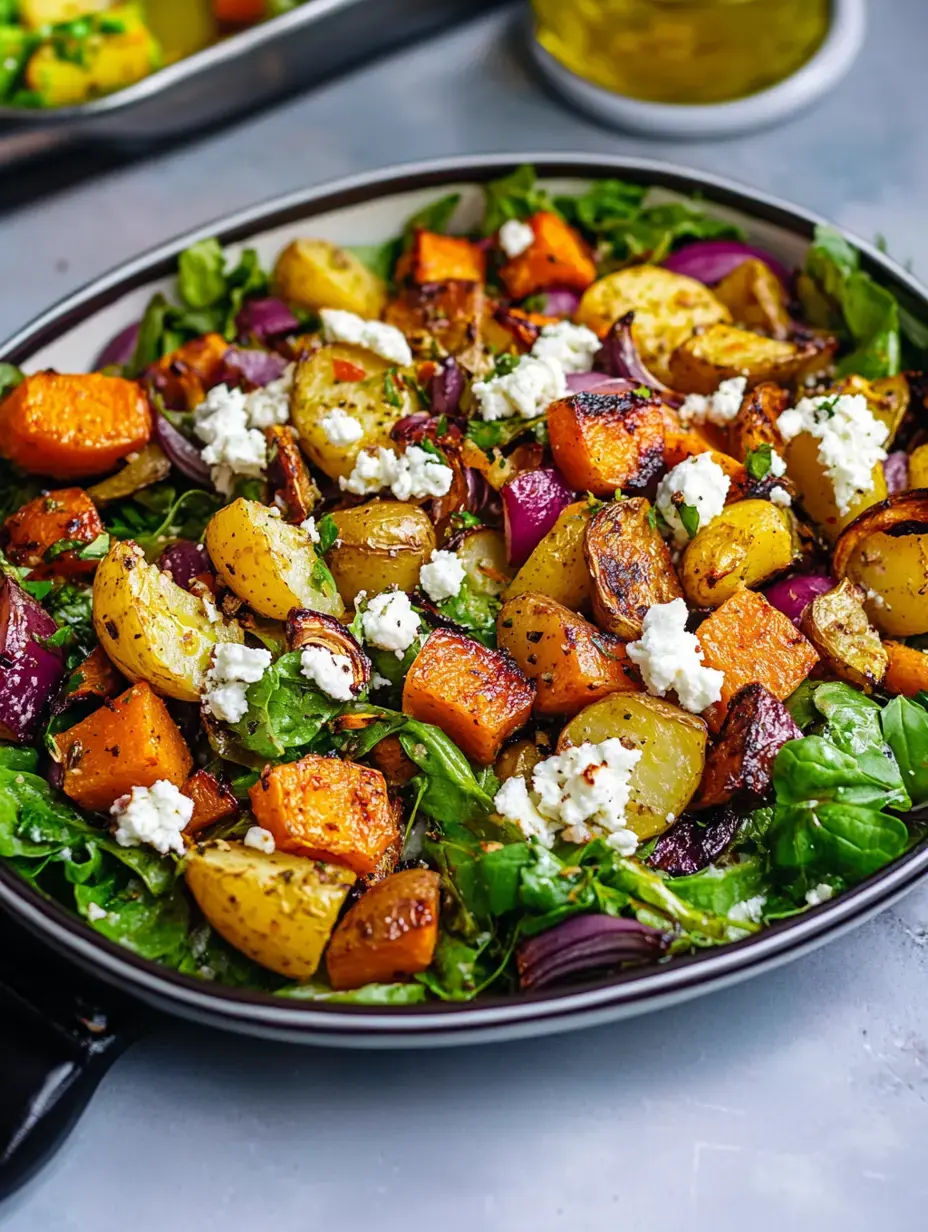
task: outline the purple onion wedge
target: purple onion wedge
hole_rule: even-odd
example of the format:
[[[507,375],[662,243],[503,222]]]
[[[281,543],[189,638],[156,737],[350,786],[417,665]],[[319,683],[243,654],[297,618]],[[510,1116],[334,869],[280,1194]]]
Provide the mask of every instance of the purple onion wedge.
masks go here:
[[[175,428],[165,416],[159,413],[155,415],[154,434],[164,452],[178,471],[194,483],[206,487],[212,486],[209,467],[203,461],[199,450],[196,445]]]
[[[5,576],[0,581],[0,737],[20,743],[29,742],[35,737],[43,712],[59,688],[65,672],[64,660],[60,649],[43,645],[43,641],[56,632],[57,626],[53,618],[12,578]]]
[[[568,318],[572,317],[580,304],[580,295],[570,288],[551,288],[542,293],[543,302],[539,310],[542,315],[553,316]]]
[[[427,391],[433,415],[439,416],[444,415],[449,416],[457,414],[465,385],[464,374],[453,356],[448,356],[439,362],[435,372],[428,382]]]
[[[894,495],[907,490],[909,486],[909,463],[908,456],[905,451],[898,450],[890,453],[883,464],[884,474],[889,495]]]
[[[668,949],[672,936],[634,920],[598,914],[585,914],[573,917],[550,929],[521,943],[516,952],[521,988],[525,990],[537,990],[565,979],[619,966],[625,963],[659,959]]]
[[[662,870],[672,876],[689,876],[705,868],[727,849],[734,838],[741,820],[741,814],[731,806],[717,811],[703,823],[691,817],[683,817],[658,838],[647,861],[650,867]]]
[[[789,286],[791,279],[790,271],[780,260],[767,251],[740,241],[716,239],[691,242],[670,255],[662,263],[664,267],[674,273],[684,275],[710,286],[718,283],[747,260],[754,259],[762,261],[785,286]]]
[[[525,561],[538,543],[553,526],[560,514],[574,499],[573,493],[563,476],[554,466],[521,473],[504,485],[501,491],[507,552],[510,563],[517,566]]]
[[[280,378],[286,369],[288,361],[282,355],[260,349],[254,349],[232,346],[224,353],[214,384],[225,384],[231,387],[240,387],[250,390],[263,387]]]
[[[170,574],[176,584],[189,591],[192,583],[199,576],[213,572],[212,565],[204,545],[187,540],[180,540],[164,550],[158,560],[158,565],[161,570]]]
[[[239,337],[246,340],[253,338],[264,343],[267,339],[299,331],[299,320],[282,300],[271,297],[247,300],[238,313],[235,320],[236,330]]]
[[[130,362],[134,353],[139,333],[139,321],[127,326],[114,336],[104,347],[98,355],[93,364],[93,370],[98,371],[113,366],[125,366]]]
[[[593,392],[605,394],[621,394],[626,393],[637,388],[639,383],[613,377],[603,372],[592,371],[579,373],[567,373],[566,378],[566,383],[571,394],[587,392]]]
[[[827,593],[835,587],[835,583],[831,577],[823,574],[808,574],[785,578],[774,583],[764,591],[765,596],[770,604],[789,618],[798,628],[805,607],[819,596]]]
[[[658,393],[666,404],[675,407],[681,405],[684,399],[682,395],[672,390],[651,373],[641,358],[632,331],[634,312],[629,312],[613,324],[593,362],[596,370],[617,378],[633,382],[635,386],[644,385]]]

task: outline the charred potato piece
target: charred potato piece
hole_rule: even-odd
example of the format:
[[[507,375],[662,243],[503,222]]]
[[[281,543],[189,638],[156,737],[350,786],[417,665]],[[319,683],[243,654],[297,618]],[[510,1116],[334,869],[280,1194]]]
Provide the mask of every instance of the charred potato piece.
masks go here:
[[[738,460],[743,462],[749,451],[755,451],[763,445],[770,445],[773,450],[781,453],[783,445],[777,426],[777,418],[791,405],[792,399],[785,389],[771,382],[763,382],[748,393],[736,417],[729,427],[729,453]]]
[[[591,581],[583,550],[586,527],[594,511],[588,501],[579,501],[563,510],[553,528],[543,537],[504,592],[505,600],[527,592],[543,594],[574,610],[590,610],[592,600]]]
[[[660,379],[670,384],[669,360],[673,352],[698,329],[731,320],[729,309],[702,283],[654,265],[637,265],[612,273],[594,283],[584,294],[576,314],[578,323],[588,326],[602,338],[616,321],[630,312],[635,312],[632,333],[639,352],[646,366]]]
[[[431,963],[438,936],[440,879],[438,873],[425,868],[413,868],[392,874],[370,889],[346,914],[335,929],[326,954],[326,966],[332,987],[336,989],[356,988],[371,983],[390,983],[425,970]]]
[[[515,741],[505,747],[498,757],[494,765],[494,773],[501,783],[512,777],[522,776],[529,782],[535,767],[552,752],[547,739],[540,743],[537,739],[523,738]]]
[[[765,796],[771,788],[773,765],[780,748],[789,740],[801,738],[802,733],[783,703],[773,696],[763,685],[755,683],[743,687],[732,699],[727,716],[718,739],[709,752],[698,794],[691,807],[700,809],[720,806],[734,800],[755,801]]]
[[[692,607],[716,608],[742,587],[754,588],[790,567],[796,556],[791,517],[788,511],[764,500],[745,500],[728,506],[692,539],[685,549],[680,575],[686,597]]]
[[[308,518],[321,498],[319,490],[309,473],[300,451],[297,433],[287,425],[273,425],[265,430],[268,447],[268,460],[267,473],[273,496],[274,505],[281,510],[282,515],[287,522],[299,525]]]
[[[888,667],[888,655],[877,632],[872,628],[864,608],[866,593],[845,577],[836,588],[814,599],[805,610],[799,627],[821,657],[839,678],[869,693],[882,682]]]
[[[551,449],[556,463],[570,486],[576,491],[587,491],[601,497],[613,495],[617,489],[642,491],[655,479],[664,465],[665,420],[658,395],[634,392],[619,394],[580,393],[553,403],[548,409],[548,429]]]
[[[707,729],[703,720],[664,700],[646,695],[621,693],[611,695],[586,707],[564,727],[558,741],[558,752],[588,741],[598,743],[613,737],[618,738],[628,747],[639,748],[643,754],[630,775],[630,799],[627,809],[628,825],[642,840],[661,833],[687,808],[701,781],[706,757]]]
[[[908,485],[910,489],[928,488],[928,442],[915,448],[909,456],[908,460],[909,466],[909,472]]]
[[[644,615],[651,606],[669,602],[683,595],[672,561],[669,549],[658,531],[650,503],[644,498],[633,498],[609,504],[596,512],[586,527],[584,553],[592,582],[592,601],[595,621],[601,627],[628,642],[640,637]]]
[[[409,594],[417,587],[421,566],[427,562],[436,546],[435,532],[427,513],[417,506],[398,501],[374,500],[350,509],[336,510],[332,515],[338,529],[338,539],[325,558],[346,606],[353,606],[361,590],[374,594],[393,586]]]
[[[478,527],[455,536],[448,544],[448,548],[455,551],[473,590],[480,594],[499,596],[503,593],[511,579],[512,571],[508,561],[505,538],[502,532],[488,527]]]
[[[737,323],[752,330],[757,330],[781,340],[787,338],[791,324],[785,288],[780,280],[765,262],[750,257],[713,287],[714,294],[729,310]]]
[[[722,381],[740,376],[746,377],[750,388],[768,380],[790,386],[805,377],[825,371],[837,345],[817,337],[798,343],[768,338],[727,324],[717,324],[683,342],[673,353],[669,361],[669,384],[682,392],[708,395],[714,392]]]
[[[277,258],[272,277],[273,292],[285,300],[311,310],[327,308],[349,311],[367,319],[380,318],[387,297],[385,283],[353,254],[326,240],[314,239],[299,239],[290,243]]]
[[[865,590],[867,615],[876,627],[893,637],[907,637],[928,633],[928,489],[913,489],[873,505],[844,529],[836,545],[833,560],[833,572],[837,578],[847,577]]]

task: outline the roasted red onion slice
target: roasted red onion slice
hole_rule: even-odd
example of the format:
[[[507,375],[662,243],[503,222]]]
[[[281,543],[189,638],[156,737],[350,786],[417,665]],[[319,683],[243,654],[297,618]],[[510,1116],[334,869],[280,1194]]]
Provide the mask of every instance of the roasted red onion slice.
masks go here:
[[[612,326],[594,360],[596,370],[617,378],[633,382],[635,386],[644,385],[658,393],[666,404],[675,407],[681,405],[684,399],[682,395],[670,389],[651,373],[640,357],[632,332],[634,313],[630,311]]]
[[[884,463],[883,469],[888,491],[892,495],[907,491],[909,484],[909,466],[908,455],[902,450],[891,452]]]
[[[518,566],[524,562],[538,543],[553,526],[562,510],[572,502],[574,494],[561,474],[554,466],[523,472],[504,485],[501,491],[508,558],[511,564]]]
[[[189,440],[160,413],[155,416],[154,430],[155,436],[164,452],[176,468],[191,481],[202,486],[211,486],[210,469],[203,461],[199,450],[193,442]]]
[[[672,876],[689,876],[705,868],[727,849],[733,840],[742,817],[735,808],[727,806],[718,810],[703,824],[693,818],[683,817],[658,838],[647,861],[649,866],[663,871]]]
[[[287,305],[280,299],[268,297],[246,301],[236,316],[235,323],[238,336],[244,339],[254,338],[261,342],[273,337],[296,332],[299,328],[299,321]]]
[[[164,550],[158,561],[158,566],[162,571],[170,573],[175,583],[186,590],[190,590],[195,579],[214,572],[205,545],[186,540],[180,540]]]
[[[836,584],[831,577],[821,574],[809,574],[786,578],[776,582],[765,590],[764,594],[770,604],[784,614],[798,627],[804,608],[816,598],[833,590]]]
[[[522,943],[516,953],[521,988],[528,990],[539,989],[567,978],[614,967],[624,963],[659,958],[666,952],[672,936],[633,920],[598,914],[586,914],[574,917]]]
[[[93,369],[97,371],[113,366],[125,366],[130,362],[134,353],[139,333],[139,321],[127,326],[114,336],[101,351],[94,362]]]
[[[288,365],[288,361],[279,354],[258,349],[249,349],[232,346],[225,352],[214,384],[221,384],[252,389],[263,387],[280,378]]]
[[[464,374],[453,356],[449,356],[440,361],[435,372],[428,382],[427,391],[433,415],[439,416],[444,415],[448,416],[457,414],[460,402],[465,386]]]
[[[754,259],[762,261],[786,287],[791,283],[791,273],[779,259],[766,251],[740,241],[719,239],[695,241],[680,248],[663,261],[663,267],[673,272],[690,277],[707,285],[715,285],[747,260]]]

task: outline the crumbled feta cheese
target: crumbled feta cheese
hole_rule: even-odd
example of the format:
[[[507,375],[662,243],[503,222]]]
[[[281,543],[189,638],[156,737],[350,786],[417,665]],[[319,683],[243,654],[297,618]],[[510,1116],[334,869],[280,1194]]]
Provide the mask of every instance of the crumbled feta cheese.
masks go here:
[[[714,393],[708,396],[693,393],[687,396],[679,409],[680,419],[686,426],[708,422],[721,426],[729,425],[736,417],[742,404],[747,386],[747,379],[743,377],[733,377],[722,382]]]
[[[400,591],[380,593],[371,599],[363,613],[361,622],[365,639],[378,648],[394,652],[400,660],[418,636],[420,625],[420,618],[412,608],[408,595]]]
[[[787,469],[786,462],[780,454],[772,449],[771,456],[770,472],[776,478],[780,478],[785,474]]]
[[[818,906],[828,901],[833,897],[835,892],[833,887],[829,884],[824,882],[817,885],[808,891],[805,896],[806,902],[811,906]]]
[[[758,924],[762,921],[763,909],[767,901],[765,895],[758,895],[734,905],[728,912],[728,918],[732,921],[738,923],[745,923],[749,922]]]
[[[350,445],[361,438],[364,433],[362,423],[339,407],[335,407],[321,419],[321,427],[329,442],[336,446]]]
[[[804,432],[819,440],[818,459],[832,484],[838,510],[841,515],[847,514],[858,495],[871,491],[874,485],[873,472],[876,465],[887,458],[885,447],[889,434],[888,426],[873,415],[863,394],[802,398],[795,407],[783,412],[778,418],[777,425],[783,439],[788,443]]]
[[[472,384],[472,392],[484,421],[494,421],[519,415],[525,418],[533,418],[543,413],[550,404],[567,395],[568,391],[564,370],[560,364],[550,359],[530,355],[522,357],[513,371]]]
[[[373,671],[371,676],[369,688],[373,690],[390,687],[392,682],[377,671]]]
[[[668,603],[652,605],[644,617],[641,639],[627,645],[628,656],[639,668],[648,691],[658,697],[675,690],[681,707],[698,714],[720,699],[724,675],[722,671],[704,666],[702,662],[703,654],[697,636],[686,631],[687,609],[684,599],[678,598]]]
[[[244,845],[267,854],[273,854],[276,849],[276,842],[272,832],[258,825],[253,825],[247,830],[243,839]]]
[[[514,259],[523,254],[534,242],[535,237],[533,229],[528,223],[515,219],[509,219],[499,228],[498,237],[499,245],[508,258]]]
[[[640,749],[627,749],[618,738],[610,738],[600,743],[587,742],[545,759],[533,769],[531,791],[522,775],[507,779],[494,799],[495,808],[502,818],[517,825],[527,837],[536,837],[545,847],[551,847],[558,835],[565,842],[583,843],[599,836],[623,855],[632,855],[638,844],[637,836],[625,825],[625,811],[629,798],[631,773],[642,755]]]
[[[259,681],[271,663],[272,657],[269,651],[262,649],[255,649],[234,643],[221,643],[214,650],[211,665],[205,677],[202,703],[206,711],[222,722],[236,723],[247,713],[248,705],[246,695],[248,685]]]
[[[352,701],[355,695],[353,690],[354,674],[352,662],[348,656],[334,653],[323,647],[310,646],[303,650],[301,657],[301,673],[334,701]]]
[[[278,379],[252,391],[246,395],[245,408],[249,427],[253,429],[261,429],[289,422],[290,416],[290,403],[294,377],[295,365],[290,363]]]
[[[300,524],[300,528],[308,534],[310,541],[314,544],[320,543],[320,536],[313,516],[309,516]]]
[[[888,606],[884,596],[872,588],[868,588],[866,592],[866,599],[879,609],[883,609]]]
[[[782,485],[777,485],[770,490],[769,496],[769,500],[776,505],[786,508],[790,507],[792,503],[792,498],[789,492]]]
[[[458,595],[465,578],[465,571],[456,553],[451,551],[437,549],[432,551],[429,563],[420,568],[419,584],[432,601],[437,603]]]
[[[594,332],[587,328],[565,320],[543,327],[532,348],[531,355],[536,358],[549,360],[559,364],[565,373],[584,373],[592,370],[594,356],[601,348],[601,342]]]
[[[408,343],[403,333],[395,327],[377,320],[365,320],[356,314],[343,310],[323,308],[319,312],[326,342],[338,342],[360,346],[390,362],[402,366],[411,365],[413,357]]]
[[[205,445],[201,453],[204,462],[210,466],[214,486],[225,495],[231,494],[236,477],[261,477],[267,462],[267,443],[262,428],[288,422],[294,367],[290,365],[277,380],[246,395],[243,391],[220,384],[209,390],[203,402],[194,410],[194,433]]]
[[[358,453],[351,475],[346,479],[343,475],[339,480],[340,488],[358,495],[369,495],[389,487],[397,499],[402,501],[442,496],[449,491],[453,478],[453,472],[440,458],[416,445],[409,445],[404,454],[399,455],[383,447]]]
[[[680,506],[687,506],[696,510],[698,517],[698,529],[703,529],[723,510],[730,485],[730,478],[708,452],[687,458],[672,469],[659,483],[656,495],[656,506],[673,533],[677,544],[682,546],[688,542],[689,534],[678,512]]]
[[[97,922],[106,918],[108,914],[106,910],[101,907],[96,903],[90,902],[87,907],[86,914],[89,921],[93,922]]]
[[[111,806],[110,813],[115,822],[114,837],[119,846],[132,847],[147,843],[163,855],[171,851],[184,855],[185,849],[182,832],[192,816],[194,805],[192,799],[182,794],[172,782],[162,779],[149,786],[137,786],[132,788],[129,794],[121,797]]]

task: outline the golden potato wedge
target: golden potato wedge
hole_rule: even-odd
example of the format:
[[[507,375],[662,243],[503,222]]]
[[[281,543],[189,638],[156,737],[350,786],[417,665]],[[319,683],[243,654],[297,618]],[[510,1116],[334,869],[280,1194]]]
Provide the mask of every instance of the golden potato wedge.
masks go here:
[[[211,617],[202,599],[180,587],[155,565],[147,563],[143,550],[131,541],[115,541],[97,569],[93,589],[93,622],[99,641],[112,663],[131,681],[147,681],[157,693],[184,701],[197,702],[214,647],[221,642],[244,642],[244,634],[239,625]]]
[[[536,739],[522,738],[511,743],[504,748],[494,764],[494,773],[501,783],[512,777],[521,776],[530,781],[534,768],[552,752],[546,741],[541,745]]]
[[[716,608],[742,587],[754,588],[791,566],[796,556],[791,513],[765,500],[745,500],[728,506],[690,541],[684,553],[680,575],[687,601],[693,607]]]
[[[916,636],[928,631],[928,487],[895,495],[869,508],[843,531],[835,547],[832,572],[840,579],[847,577],[865,590],[867,615],[875,626],[892,637]]]
[[[577,321],[603,337],[616,321],[632,310],[635,314],[632,332],[641,357],[654,374],[662,380],[669,381],[668,362],[672,353],[699,328],[732,321],[730,311],[704,284],[653,265],[637,265],[612,273],[597,281],[584,293],[576,314]]]
[[[627,809],[628,825],[642,840],[660,834],[684,811],[697,790],[702,777],[706,758],[707,728],[703,720],[664,700],[646,695],[624,693],[611,695],[586,707],[563,728],[558,741],[557,751],[589,741],[597,743],[612,737],[619,738],[628,747],[641,748],[642,756],[630,776],[630,799]]]
[[[216,513],[206,527],[205,543],[220,581],[259,614],[277,620],[285,620],[292,608],[307,608],[338,617],[344,614],[344,604],[331,579],[325,576],[308,533],[283,521],[278,511],[255,501],[239,498]]]
[[[832,590],[814,599],[804,612],[800,629],[837,677],[869,693],[884,680],[889,663],[889,656],[876,631],[871,625],[864,608],[866,593],[862,588],[845,578]]]
[[[293,980],[308,980],[317,970],[325,947],[356,874],[348,868],[276,851],[269,855],[239,842],[220,842],[192,849],[184,860],[185,882],[207,920],[226,941],[261,965]]]
[[[585,531],[593,510],[588,501],[579,501],[563,510],[554,526],[537,545],[504,592],[504,599],[509,599],[526,592],[544,594],[573,610],[589,610],[591,605],[591,581],[583,550]]]
[[[608,504],[596,512],[587,525],[584,542],[584,554],[592,582],[592,602],[595,621],[601,627],[628,642],[641,636],[643,617],[651,606],[669,602],[683,594],[667,545],[661,536],[649,501],[644,498],[630,498]]]
[[[917,447],[909,456],[909,481],[908,485],[910,489],[928,488],[928,443]]]
[[[750,329],[759,330],[777,339],[784,339],[789,335],[790,321],[785,287],[764,261],[750,257],[713,287],[714,294],[729,310],[737,323]]]
[[[471,587],[479,594],[499,596],[504,592],[512,577],[513,570],[509,564],[504,534],[500,531],[482,526],[464,532],[453,537],[447,546],[456,552]]]
[[[669,384],[682,392],[708,395],[714,392],[722,381],[739,376],[747,377],[749,387],[768,381],[791,386],[804,377],[824,371],[832,358],[836,343],[818,337],[799,343],[768,338],[728,324],[715,324],[699,334],[682,341],[669,358],[668,365]]]
[[[854,500],[846,513],[840,513],[835,499],[834,486],[819,458],[820,441],[810,434],[803,432],[793,438],[785,447],[783,455],[787,465],[787,474],[798,490],[800,500],[806,513],[828,540],[834,542],[842,531],[847,526],[868,508],[884,500],[888,495],[882,463],[877,463],[872,472],[872,486],[869,491],[860,493]]]
[[[848,376],[830,388],[828,394],[864,395],[872,415],[887,426],[889,433],[885,447],[889,448],[905,416],[911,402],[911,389],[904,373],[895,376],[870,381],[858,375]],[[913,483],[912,487],[921,485]]]
[[[352,608],[359,592],[363,590],[372,596],[392,586],[410,594],[418,584],[419,572],[436,546],[435,530],[427,514],[418,506],[398,501],[372,500],[358,507],[335,511],[332,515],[339,532],[338,539],[326,558],[341,596],[347,606]]]
[[[300,435],[301,447],[312,463],[332,479],[349,476],[361,450],[391,446],[390,430],[399,419],[417,409],[418,403],[414,394],[396,372],[395,366],[364,348],[350,345],[336,344],[321,348],[297,365],[292,398],[292,420]],[[361,435],[351,443],[339,444],[330,440],[323,421],[336,408],[350,416],[361,426]],[[389,382],[385,379],[390,372],[394,373]]]
[[[384,282],[354,254],[326,240],[306,238],[293,241],[279,254],[274,267],[272,285],[275,294],[288,301],[308,309],[330,308],[352,312],[366,319],[380,318],[386,302],[387,292]]]

